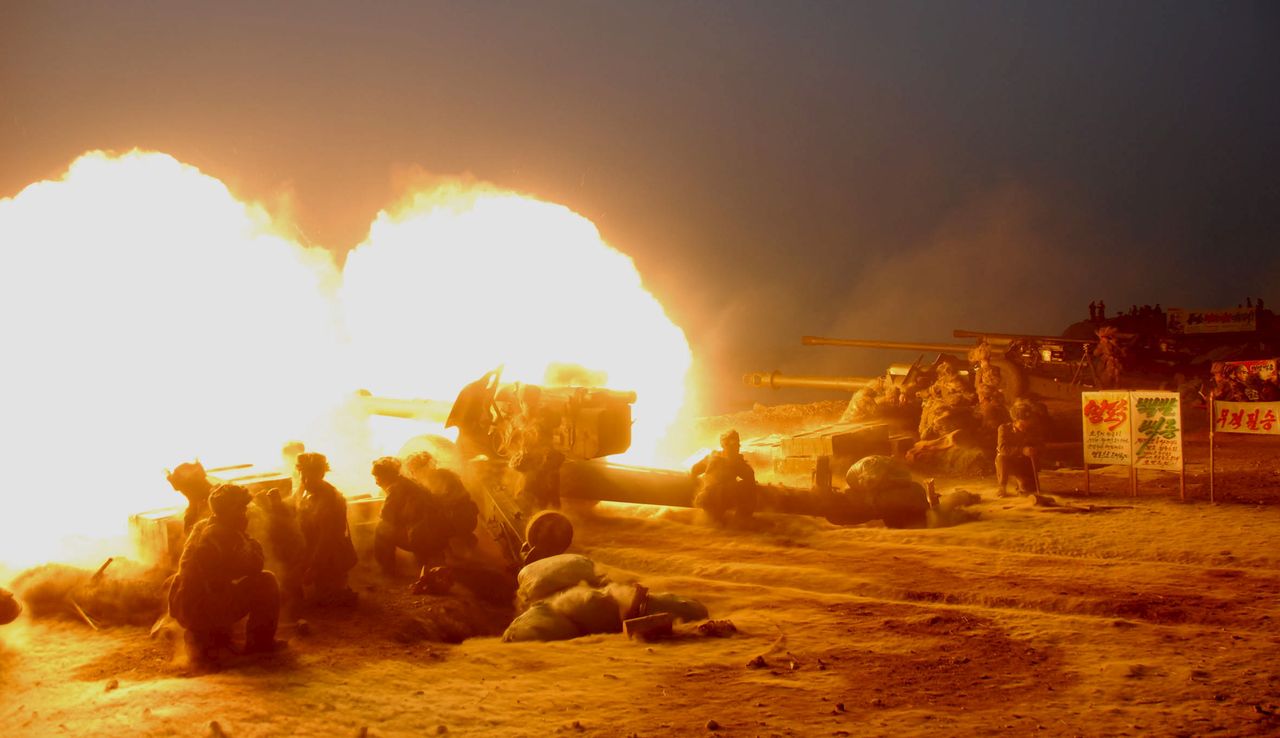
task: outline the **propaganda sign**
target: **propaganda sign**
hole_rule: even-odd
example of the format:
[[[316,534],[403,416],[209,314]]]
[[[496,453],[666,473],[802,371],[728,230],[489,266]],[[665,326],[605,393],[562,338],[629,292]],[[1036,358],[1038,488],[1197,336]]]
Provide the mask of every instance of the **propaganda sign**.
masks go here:
[[[1257,329],[1257,312],[1255,308],[1246,308],[1211,310],[1188,310],[1177,308],[1171,308],[1165,311],[1168,331],[1172,333],[1188,333],[1250,332]]]
[[[1132,452],[1129,391],[1098,391],[1082,393],[1083,449],[1085,464],[1115,464],[1130,465],[1132,461]]]
[[[1277,363],[1275,359],[1256,360],[1232,361],[1224,362],[1228,375],[1239,383],[1244,396],[1244,400],[1255,402],[1275,399],[1262,396],[1268,383],[1276,376]]]
[[[1214,401],[1214,432],[1280,435],[1280,402],[1240,402]]]
[[[1130,416],[1132,425],[1133,463],[1138,468],[1178,471],[1182,469],[1182,453],[1181,418],[1178,393],[1169,391],[1132,391],[1130,395]]]

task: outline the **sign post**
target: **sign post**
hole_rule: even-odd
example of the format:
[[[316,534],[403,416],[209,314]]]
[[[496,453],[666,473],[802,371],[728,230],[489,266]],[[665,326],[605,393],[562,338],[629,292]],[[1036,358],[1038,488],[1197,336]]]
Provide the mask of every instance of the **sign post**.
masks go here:
[[[1185,499],[1185,477],[1182,448],[1180,396],[1177,392],[1167,391],[1135,390],[1130,393],[1130,414],[1133,430],[1131,435],[1133,446],[1134,492],[1136,496],[1137,473],[1141,469],[1149,469],[1181,472],[1181,483],[1182,495]]]
[[[1215,433],[1233,433],[1263,435],[1280,435],[1280,402],[1256,402],[1216,401],[1211,398],[1209,403],[1210,411],[1210,500],[1214,501],[1214,479],[1215,471],[1213,458]]]
[[[1215,401],[1211,395],[1209,401],[1209,412],[1210,416],[1209,421],[1209,494],[1211,503],[1215,501],[1214,494],[1214,438],[1216,422]]]
[[[1086,478],[1086,490],[1090,490],[1089,469],[1091,464],[1106,465],[1122,464],[1132,468],[1132,448],[1129,393],[1125,391],[1082,392],[1083,456]]]
[[[1177,392],[1149,390],[1117,391],[1082,392],[1083,452],[1086,492],[1091,492],[1090,464],[1127,466],[1131,496],[1137,496],[1139,470],[1146,469],[1180,472],[1180,497],[1185,500],[1185,463],[1183,448],[1180,396]]]

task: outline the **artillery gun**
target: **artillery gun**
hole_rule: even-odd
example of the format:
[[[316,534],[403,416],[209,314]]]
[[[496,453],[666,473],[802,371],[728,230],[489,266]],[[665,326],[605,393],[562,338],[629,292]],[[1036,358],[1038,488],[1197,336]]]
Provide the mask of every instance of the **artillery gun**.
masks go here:
[[[1205,376],[1214,361],[1270,359],[1280,354],[1280,318],[1259,303],[1233,309],[1207,310],[1162,309],[1148,305],[1108,317],[1098,314],[1068,326],[1061,336],[988,332],[957,329],[952,332],[956,339],[973,339],[976,343],[940,343],[889,341],[803,336],[802,345],[924,352],[967,360],[967,353],[983,341],[991,348],[991,363],[1000,369],[1004,396],[1010,400],[1030,394],[1045,399],[1075,400],[1081,391],[1101,386],[1092,355],[1098,343],[1097,332],[1103,326],[1113,328],[1127,356],[1121,382],[1124,386],[1134,388],[1169,386],[1181,373],[1184,377]],[[747,380],[751,386],[777,388],[846,389],[845,378],[806,377],[770,379],[761,372],[759,380]]]
[[[954,337],[978,339],[974,344],[883,341],[806,336],[802,337],[802,345],[928,352],[957,357],[966,363],[969,352],[984,341],[991,347],[991,364],[1000,370],[1002,389],[1007,398],[1016,398],[1031,394],[1047,397],[1063,397],[1078,393],[1082,387],[1094,386],[1095,379],[1090,358],[1090,345],[1096,341],[1048,336],[977,332],[957,329],[953,333]]]
[[[456,445],[444,438],[418,435],[406,444],[406,449],[428,446],[459,451],[453,462],[480,508],[484,524],[514,567],[566,551],[573,540],[573,524],[557,509],[539,509],[538,503],[521,493],[519,476],[511,469],[513,456],[520,452],[516,437],[525,422],[519,398],[522,385],[501,383],[498,369],[465,386],[446,414],[442,402],[378,397],[363,392],[358,400],[370,414],[440,422],[459,431]],[[687,471],[623,465],[605,460],[629,449],[631,441],[631,407],[637,397],[634,392],[578,387],[541,387],[537,416],[551,431],[551,446],[565,458],[558,471],[561,498],[685,508],[693,507],[698,483]],[[849,493],[832,484],[832,457],[848,463],[869,455],[890,453],[892,440],[882,424],[847,424],[840,433],[783,440],[781,444],[808,456],[805,469],[814,481],[809,487],[758,484],[758,510],[823,517],[838,525],[853,525],[883,518],[889,527],[923,526],[928,503],[923,486],[905,514],[899,505],[889,509],[875,498]],[[182,547],[182,508],[174,507],[133,515],[129,524],[144,560],[173,566]],[[348,498],[348,514],[357,548],[371,537],[384,498],[362,495]],[[261,491],[274,487],[288,489],[292,481],[287,473],[225,475],[218,481],[233,481]],[[250,471],[246,466],[213,471]]]
[[[499,369],[462,388],[446,420],[446,426],[458,428],[458,447],[466,464],[463,477],[480,496],[486,525],[515,566],[565,551],[572,542],[572,523],[558,510],[539,510],[535,501],[521,493],[519,477],[510,470],[511,454],[520,452],[515,437],[523,424],[535,421],[522,415],[519,400],[521,385],[501,384]],[[538,420],[552,428],[552,447],[566,458],[558,473],[560,496],[564,499],[693,508],[698,483],[687,471],[624,465],[607,461],[607,457],[625,452],[630,447],[631,407],[637,397],[633,392],[577,387],[541,387]],[[804,446],[811,456],[812,468],[806,469],[815,483],[808,487],[763,484],[758,487],[759,510],[824,517],[835,524],[856,524],[887,517],[875,502],[832,486],[830,458],[844,460],[842,467],[867,455],[889,453],[891,438],[882,423],[848,424],[841,433],[826,437],[786,439],[792,447]],[[922,488],[918,519],[895,509],[887,514],[889,526],[923,525],[927,502]]]

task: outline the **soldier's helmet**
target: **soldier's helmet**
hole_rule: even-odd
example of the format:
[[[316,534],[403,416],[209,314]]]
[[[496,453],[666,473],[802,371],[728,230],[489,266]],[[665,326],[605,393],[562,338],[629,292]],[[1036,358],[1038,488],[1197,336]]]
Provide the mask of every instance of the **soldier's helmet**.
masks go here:
[[[427,451],[420,451],[412,454],[407,457],[404,462],[404,468],[412,475],[431,470],[435,468],[437,464],[433,455]]]
[[[309,452],[299,454],[296,461],[296,467],[299,472],[306,475],[315,474],[322,474],[330,470],[326,455],[318,453]]]
[[[395,457],[386,456],[376,459],[372,465],[372,474],[376,479],[391,478],[399,476],[401,468],[401,461]]]
[[[229,517],[242,516],[251,500],[251,494],[245,487],[234,484],[222,484],[215,488],[211,494],[209,500],[214,515]]]
[[[1015,421],[1019,420],[1032,421],[1036,415],[1036,408],[1029,402],[1023,399],[1016,400],[1010,409],[1010,417]]]

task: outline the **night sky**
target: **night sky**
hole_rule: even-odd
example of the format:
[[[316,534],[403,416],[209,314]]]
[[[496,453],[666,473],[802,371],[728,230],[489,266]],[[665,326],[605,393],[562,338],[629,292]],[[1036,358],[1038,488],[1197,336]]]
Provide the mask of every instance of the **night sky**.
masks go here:
[[[291,210],[304,238],[342,254],[365,238],[373,214],[397,200],[411,174],[468,175],[566,205],[593,220],[607,240],[634,258],[646,282],[684,329],[720,403],[742,402],[741,373],[778,368],[797,373],[876,371],[887,356],[800,347],[802,333],[945,341],[953,328],[1057,333],[1100,297],[1113,309],[1145,303],[1190,307],[1234,306],[1249,295],[1280,301],[1280,4],[1239,2],[895,3],[696,2],[378,3],[27,3],[0,4],[0,198],[59,172],[88,148],[162,150],[225,181],[240,197]]]

